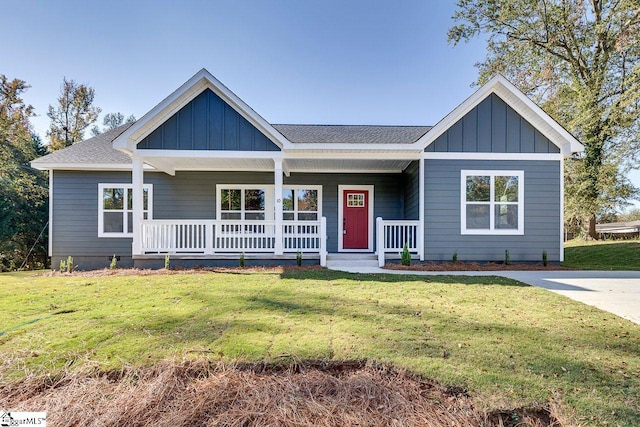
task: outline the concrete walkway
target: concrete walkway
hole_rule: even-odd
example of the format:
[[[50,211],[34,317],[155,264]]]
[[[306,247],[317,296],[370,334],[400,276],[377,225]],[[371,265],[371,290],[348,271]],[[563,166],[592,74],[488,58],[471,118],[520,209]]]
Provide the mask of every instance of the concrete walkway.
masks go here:
[[[520,281],[533,286],[541,287],[584,303],[612,313],[640,325],[640,271],[593,271],[571,270],[526,271],[479,271],[475,272],[465,271],[441,272],[408,271],[404,270],[389,270],[376,267],[361,267],[356,266],[334,268],[343,271],[358,273],[393,274],[435,275],[500,276]]]

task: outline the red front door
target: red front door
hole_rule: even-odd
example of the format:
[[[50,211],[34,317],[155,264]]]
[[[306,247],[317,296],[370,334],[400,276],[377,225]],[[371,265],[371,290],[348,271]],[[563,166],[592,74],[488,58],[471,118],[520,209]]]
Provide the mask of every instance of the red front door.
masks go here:
[[[369,220],[368,216],[369,208],[369,190],[343,190],[343,249],[368,249],[368,240]]]

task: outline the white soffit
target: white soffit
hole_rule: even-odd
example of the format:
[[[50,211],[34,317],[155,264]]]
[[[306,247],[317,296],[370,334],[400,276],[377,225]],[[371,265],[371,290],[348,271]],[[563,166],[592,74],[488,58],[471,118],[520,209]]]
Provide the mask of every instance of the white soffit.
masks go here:
[[[410,164],[411,160],[390,160],[368,159],[344,159],[285,159],[285,167],[292,172],[355,172],[359,173],[364,172],[380,172],[397,173],[402,171]]]

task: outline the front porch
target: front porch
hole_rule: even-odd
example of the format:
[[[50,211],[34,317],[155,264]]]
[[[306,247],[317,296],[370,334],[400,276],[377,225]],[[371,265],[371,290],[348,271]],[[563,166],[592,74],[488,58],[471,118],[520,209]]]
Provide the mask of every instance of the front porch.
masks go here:
[[[326,266],[328,253],[326,244],[327,238],[326,216],[319,221],[283,221],[280,227],[273,221],[187,220],[141,220],[141,251],[133,257],[137,259],[152,259],[167,255],[176,256],[180,259],[200,260],[215,259],[238,259],[241,255],[253,259],[292,260],[299,256],[304,259],[318,259],[321,266]],[[397,255],[407,245],[408,250],[418,257],[420,253],[418,242],[420,230],[419,221],[395,220],[388,220],[378,217],[376,221],[376,243],[375,252],[380,266],[384,265],[385,258],[389,254]]]

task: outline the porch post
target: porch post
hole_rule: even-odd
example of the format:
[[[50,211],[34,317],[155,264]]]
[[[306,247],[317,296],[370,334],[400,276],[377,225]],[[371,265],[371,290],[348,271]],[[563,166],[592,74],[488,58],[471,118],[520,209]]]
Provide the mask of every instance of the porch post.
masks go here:
[[[282,160],[274,159],[274,180],[275,218],[275,236],[274,255],[282,255],[284,247],[283,242],[283,205],[282,201],[283,189],[283,171]]]
[[[133,156],[132,161],[132,188],[133,228],[133,234],[132,255],[142,255],[142,235],[141,222],[143,218],[143,163],[142,159]]]
[[[422,154],[419,163],[419,220],[417,241],[418,245],[418,253],[420,261],[424,261],[425,257],[424,254],[425,250],[424,233],[425,223],[424,225],[425,215],[424,213],[425,209],[425,185],[424,166],[425,160]]]

